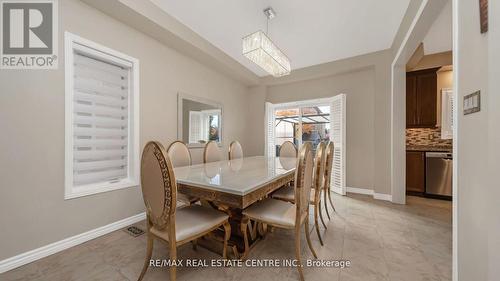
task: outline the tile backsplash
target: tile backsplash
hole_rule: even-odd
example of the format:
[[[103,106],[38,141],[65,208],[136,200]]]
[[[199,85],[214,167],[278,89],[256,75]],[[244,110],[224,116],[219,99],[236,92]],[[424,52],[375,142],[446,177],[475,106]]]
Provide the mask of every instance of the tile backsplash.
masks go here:
[[[441,139],[441,132],[440,128],[413,128],[411,129],[406,129],[406,142],[407,146],[452,146],[452,139],[447,139],[445,140]],[[430,135],[434,137],[431,140],[429,137]]]

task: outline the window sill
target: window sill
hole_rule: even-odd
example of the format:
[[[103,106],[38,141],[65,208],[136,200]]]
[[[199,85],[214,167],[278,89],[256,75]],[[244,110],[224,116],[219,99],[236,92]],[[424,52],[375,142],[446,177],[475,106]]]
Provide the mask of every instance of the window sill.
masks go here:
[[[86,196],[122,189],[139,186],[139,182],[127,179],[116,183],[108,184],[97,184],[81,186],[76,188],[74,187],[70,187],[70,190],[66,190],[64,198],[66,200],[73,199]]]

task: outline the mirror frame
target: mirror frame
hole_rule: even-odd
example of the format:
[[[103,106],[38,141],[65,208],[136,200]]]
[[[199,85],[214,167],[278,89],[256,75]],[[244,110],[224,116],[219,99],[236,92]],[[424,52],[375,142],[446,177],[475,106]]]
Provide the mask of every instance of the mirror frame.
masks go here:
[[[220,142],[217,143],[219,147],[222,147],[224,142],[224,109],[222,104],[208,99],[179,92],[177,98],[177,102],[178,106],[177,108],[178,112],[177,117],[177,138],[184,142],[183,135],[183,122],[184,124],[183,115],[183,100],[185,99],[203,103],[216,107],[221,109],[220,132]],[[198,143],[189,143],[189,141],[185,144],[190,148],[203,148],[206,144]]]

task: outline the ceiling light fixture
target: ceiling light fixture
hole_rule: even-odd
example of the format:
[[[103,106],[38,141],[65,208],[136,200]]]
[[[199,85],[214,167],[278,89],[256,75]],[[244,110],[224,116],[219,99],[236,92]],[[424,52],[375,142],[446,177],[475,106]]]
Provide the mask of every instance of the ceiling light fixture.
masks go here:
[[[260,30],[249,35],[243,38],[243,55],[266,71],[267,72],[276,77],[284,76],[290,74],[291,70],[290,61],[286,55],[274,44],[268,36],[268,32],[269,20],[277,16],[275,12],[270,6],[263,11],[267,19],[266,33]]]

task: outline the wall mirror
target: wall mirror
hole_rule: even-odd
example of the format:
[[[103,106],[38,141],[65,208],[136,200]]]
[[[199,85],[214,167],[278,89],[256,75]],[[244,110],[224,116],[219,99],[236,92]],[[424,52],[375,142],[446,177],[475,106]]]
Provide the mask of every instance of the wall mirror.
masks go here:
[[[203,147],[207,142],[212,140],[221,145],[222,141],[222,131],[223,109],[222,105],[216,102],[193,96],[181,93],[178,93],[178,138],[184,142],[190,147]]]

